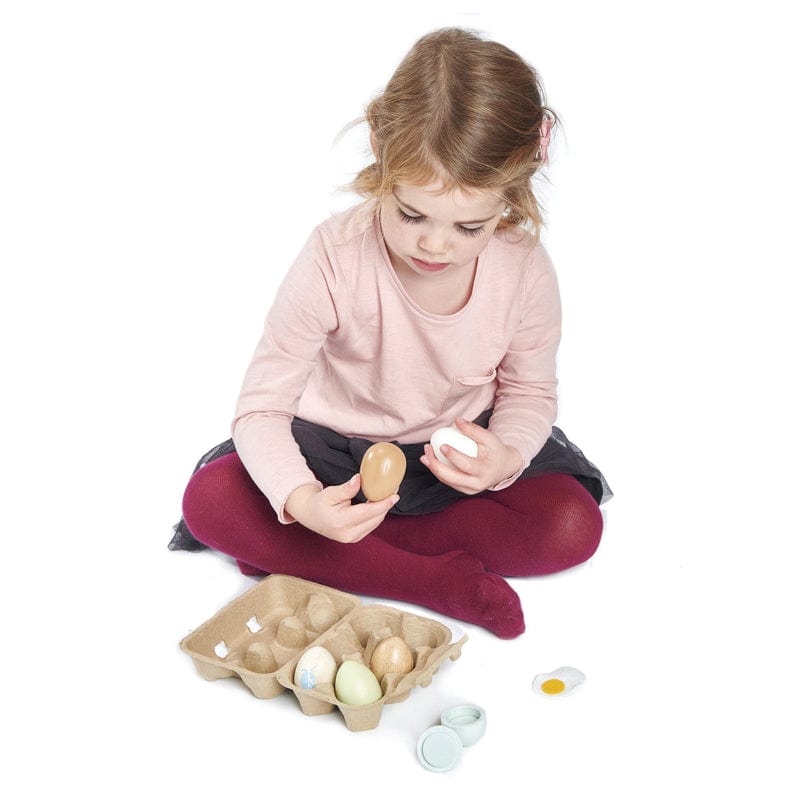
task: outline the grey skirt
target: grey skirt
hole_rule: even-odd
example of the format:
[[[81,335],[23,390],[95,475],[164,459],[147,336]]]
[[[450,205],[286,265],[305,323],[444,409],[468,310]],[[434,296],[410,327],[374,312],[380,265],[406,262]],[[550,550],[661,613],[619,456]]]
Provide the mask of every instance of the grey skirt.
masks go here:
[[[374,442],[363,438],[343,436],[330,429],[295,417],[292,423],[292,432],[309,467],[324,486],[346,483],[359,469],[364,453]],[[603,474],[559,428],[553,427],[551,436],[517,480],[555,473],[570,474],[584,486],[599,505],[614,496]],[[418,515],[438,511],[467,496],[442,483],[419,461],[425,443],[399,445],[404,452],[407,463],[406,474],[398,492],[400,499],[388,513],[399,515]],[[173,528],[174,534],[168,546],[172,550],[201,550],[207,547],[195,539],[182,517]],[[229,439],[205,453],[195,467],[193,474],[210,462],[235,451],[233,441]],[[473,421],[477,424],[487,428],[493,410],[489,409]],[[354,502],[363,502],[367,500],[360,491]]]

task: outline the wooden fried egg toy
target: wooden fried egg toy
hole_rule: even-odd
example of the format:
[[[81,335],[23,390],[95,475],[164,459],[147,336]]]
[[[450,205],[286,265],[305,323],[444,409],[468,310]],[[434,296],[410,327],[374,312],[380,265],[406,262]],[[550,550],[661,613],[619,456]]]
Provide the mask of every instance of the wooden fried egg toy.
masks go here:
[[[546,696],[565,696],[571,693],[586,681],[586,676],[579,670],[572,667],[565,666],[557,669],[552,672],[535,675],[532,686],[535,691]]]

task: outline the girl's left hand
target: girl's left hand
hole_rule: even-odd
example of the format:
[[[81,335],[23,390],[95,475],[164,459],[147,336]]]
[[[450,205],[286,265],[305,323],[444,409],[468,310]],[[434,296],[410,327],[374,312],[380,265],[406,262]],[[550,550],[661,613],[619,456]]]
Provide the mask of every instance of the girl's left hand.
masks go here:
[[[430,442],[424,446],[425,453],[420,460],[441,482],[465,494],[477,494],[493,486],[517,472],[522,466],[522,456],[516,448],[506,445],[492,432],[480,426],[462,419],[456,419],[456,427],[478,445],[477,457],[468,456],[448,445],[442,445],[441,450],[453,466],[437,459]]]

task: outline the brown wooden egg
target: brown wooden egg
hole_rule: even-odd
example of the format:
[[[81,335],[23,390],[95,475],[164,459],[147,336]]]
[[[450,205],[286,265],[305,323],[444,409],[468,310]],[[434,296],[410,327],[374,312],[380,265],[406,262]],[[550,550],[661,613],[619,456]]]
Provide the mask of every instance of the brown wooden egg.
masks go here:
[[[400,448],[390,442],[379,442],[371,446],[365,453],[360,466],[361,488],[366,498],[371,501],[377,501],[385,499],[397,491],[405,474],[406,466],[405,456]]]
[[[413,654],[406,642],[400,636],[391,636],[380,641],[374,648],[370,661],[370,668],[380,682],[387,673],[395,673],[403,675],[409,673],[413,667]]]

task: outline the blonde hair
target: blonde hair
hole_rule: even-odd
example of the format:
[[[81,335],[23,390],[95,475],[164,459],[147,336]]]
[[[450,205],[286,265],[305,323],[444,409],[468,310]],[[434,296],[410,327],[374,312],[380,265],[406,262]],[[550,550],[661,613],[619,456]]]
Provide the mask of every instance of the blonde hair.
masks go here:
[[[496,191],[508,207],[497,228],[507,228],[518,225],[532,229],[537,236],[543,220],[530,182],[543,162],[541,127],[548,117],[554,125],[559,119],[545,104],[544,91],[537,72],[518,55],[500,43],[481,39],[476,33],[458,28],[445,28],[429,33],[416,42],[397,68],[384,90],[367,105],[364,117],[352,124],[367,121],[376,161],[360,171],[348,188],[363,196],[386,197],[398,181],[423,186],[440,180],[445,191],[474,189]]]

